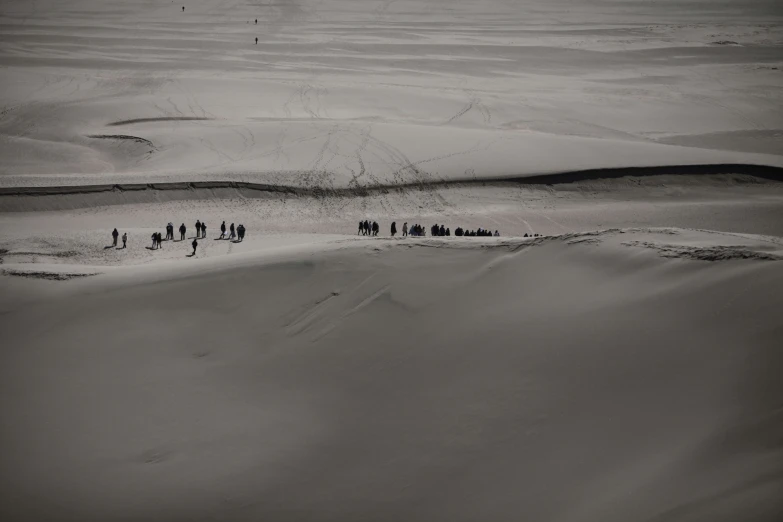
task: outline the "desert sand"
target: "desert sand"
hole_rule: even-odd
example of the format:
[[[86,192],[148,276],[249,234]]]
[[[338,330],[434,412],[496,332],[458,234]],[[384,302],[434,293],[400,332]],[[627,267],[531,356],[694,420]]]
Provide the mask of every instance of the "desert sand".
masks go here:
[[[4,0],[0,13],[0,520],[495,521],[777,521],[783,517],[783,321],[783,9],[773,0],[685,0],[680,2],[535,0],[234,1]],[[391,222],[498,230],[502,237],[390,237]],[[188,227],[187,238],[152,250],[150,236],[170,222]],[[217,239],[223,220],[249,229],[243,242]],[[357,223],[367,218],[381,223],[377,239],[357,235]],[[209,224],[195,256],[189,257],[196,219]],[[127,250],[111,245],[113,228],[129,235]]]

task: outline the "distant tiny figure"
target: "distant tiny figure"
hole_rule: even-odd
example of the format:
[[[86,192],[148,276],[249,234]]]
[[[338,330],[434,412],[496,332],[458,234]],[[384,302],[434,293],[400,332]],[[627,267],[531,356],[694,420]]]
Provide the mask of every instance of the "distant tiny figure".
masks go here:
[[[220,227],[221,232],[220,239],[224,239],[225,238],[226,230],[226,226],[225,221],[223,221]]]
[[[127,233],[123,233],[122,240],[123,244],[122,248],[125,249],[126,247],[127,237]]]
[[[237,228],[238,241],[243,241],[245,234],[245,228],[243,224],[239,224]]]
[[[185,10],[185,6],[183,6],[182,9],[183,13]]]
[[[372,234],[373,236],[377,236],[380,228],[378,223],[374,221],[372,225]]]
[[[407,222],[405,222],[402,229],[402,236],[405,237],[408,235],[408,227]]]
[[[257,26],[258,21],[259,20],[255,19],[255,23]]]
[[[161,248],[162,246],[162,238],[163,236],[161,232],[157,232],[157,238],[158,248]]]
[[[195,225],[196,231],[196,238],[199,238],[200,236],[201,227],[201,223],[198,219]]]
[[[494,233],[494,237],[498,237],[500,236],[498,231],[497,229]]]
[[[233,222],[230,226],[230,234],[229,239],[232,240],[236,238],[235,230],[235,226]]]
[[[452,236],[451,235],[450,228],[446,228],[446,233],[444,234],[448,237]]]
[[[184,224],[185,223],[182,223],[179,229],[181,236],[181,241],[184,240],[185,240],[186,232],[186,228]]]
[[[258,38],[256,36],[255,40],[255,44],[256,46],[258,42]]]
[[[206,224],[203,221],[201,227],[202,234],[202,238],[206,238],[207,228]]]
[[[438,234],[439,236],[444,237],[446,234],[445,226],[443,225],[441,225],[439,229]]]
[[[115,228],[112,233],[113,241],[113,246],[116,247],[119,234],[118,230]]]
[[[192,256],[195,256],[198,243],[197,239],[194,238],[193,242],[192,243],[193,251]]]
[[[156,233],[152,233],[151,237],[152,241],[152,249],[156,249],[157,247],[157,235]]]
[[[174,228],[173,223],[169,222],[167,225],[166,230],[167,234],[166,236],[166,240],[174,240]]]
[[[394,237],[397,231],[396,224],[396,222],[392,222],[391,227],[391,236]]]

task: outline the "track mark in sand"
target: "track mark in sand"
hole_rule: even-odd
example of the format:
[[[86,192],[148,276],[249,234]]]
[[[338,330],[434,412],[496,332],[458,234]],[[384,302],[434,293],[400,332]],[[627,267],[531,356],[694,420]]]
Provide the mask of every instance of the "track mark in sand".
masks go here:
[[[342,314],[339,319],[334,321],[316,335],[310,342],[315,342],[321,339],[327,335],[346,319],[369,306],[384,295],[388,294],[388,291],[391,285],[385,285],[371,295],[360,302],[359,304]]]
[[[297,335],[307,330],[318,317],[321,309],[331,300],[340,295],[340,291],[334,291],[329,294],[317,300],[309,306],[305,308],[304,312],[300,314],[291,321],[284,325],[290,335]]]
[[[448,124],[458,119],[470,111],[474,107],[474,102],[471,100],[469,103],[444,123],[444,124]]]
[[[348,318],[371,304],[383,295],[387,293],[391,285],[387,284],[368,297],[366,298],[357,305],[342,315],[341,318],[342,319]]]
[[[107,124],[107,126],[117,126],[130,125],[138,123],[163,122],[168,121],[200,121],[211,120],[214,118],[202,117],[177,116],[175,117],[161,117],[141,118],[117,121]]]
[[[146,139],[135,136],[127,135],[89,135],[86,137],[97,139],[105,139],[122,140],[133,141],[138,143],[145,144],[149,146],[155,148],[154,144],[150,141]]]

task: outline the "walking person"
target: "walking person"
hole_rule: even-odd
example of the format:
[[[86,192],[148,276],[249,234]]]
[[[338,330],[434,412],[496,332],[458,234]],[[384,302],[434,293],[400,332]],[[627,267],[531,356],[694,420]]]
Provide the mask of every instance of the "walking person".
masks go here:
[[[125,249],[126,247],[127,237],[127,233],[123,233],[122,240],[123,244],[122,248]]]
[[[196,255],[196,251],[198,244],[197,238],[196,240],[195,237],[192,243],[193,251],[191,257]]]
[[[394,237],[397,231],[396,226],[396,222],[392,222],[391,227],[391,236]]]
[[[119,234],[118,230],[115,228],[112,233],[113,242],[113,246],[116,247]]]
[[[151,235],[152,243],[152,248],[153,250],[157,248],[157,235],[158,234],[154,233]]]
[[[201,228],[202,234],[202,238],[206,238],[207,228],[205,222],[202,222]]]
[[[379,225],[377,222],[373,221],[372,228],[372,234],[373,236],[377,236],[379,232]]]
[[[162,248],[162,237],[163,237],[162,233],[158,232],[157,233],[157,238],[158,248]]]
[[[186,228],[184,224],[185,223],[182,223],[179,229],[181,237],[181,241],[185,240],[186,232]]]
[[[235,230],[235,226],[233,222],[230,226],[230,235],[229,239],[233,241],[236,237]]]
[[[239,242],[243,241],[245,234],[245,228],[243,224],[239,224],[238,228],[237,226],[237,232]]]
[[[362,221],[360,221],[357,235],[363,235],[364,233],[364,222]]]
[[[405,222],[402,229],[402,236],[404,237],[408,236],[408,227],[407,222]]]
[[[226,225],[224,220],[220,226],[221,234],[219,239],[225,239],[226,229]]]

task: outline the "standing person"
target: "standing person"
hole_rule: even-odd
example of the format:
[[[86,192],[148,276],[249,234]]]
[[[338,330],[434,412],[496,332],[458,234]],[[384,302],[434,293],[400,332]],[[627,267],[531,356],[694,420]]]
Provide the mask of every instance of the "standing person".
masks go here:
[[[494,233],[494,237],[500,237],[498,230],[497,229]]]
[[[391,227],[391,236],[394,237],[397,231],[396,226],[396,222],[392,222]]]
[[[446,235],[445,225],[441,225],[439,230],[439,234],[438,235],[443,237],[444,236]]]
[[[157,234],[153,232],[152,237],[151,235],[152,243],[152,249],[156,249],[157,245]]]
[[[198,243],[197,239],[194,238],[193,242],[192,243],[193,251],[192,256],[195,256]]]
[[[126,247],[127,237],[127,233],[123,233],[122,239],[123,243],[123,247],[121,248],[125,249]]]
[[[233,222],[230,226],[230,235],[229,239],[231,240],[235,239],[236,236],[235,231],[235,227]]]
[[[258,38],[256,36],[255,40],[255,44],[256,46],[258,42]]]
[[[196,239],[200,238],[201,223],[198,219],[195,225],[196,231]]]
[[[240,242],[243,241],[245,234],[245,228],[243,224],[239,224],[238,229],[237,227],[238,238]]]
[[[202,232],[202,238],[206,238],[207,228],[205,222],[202,222],[201,228]]]
[[[161,248],[162,246],[162,237],[163,237],[162,233],[158,232],[157,233],[157,238],[158,248]]]
[[[185,223],[182,223],[179,229],[181,236],[181,241],[184,240],[185,240],[186,232],[186,228],[184,224]]]
[[[379,232],[379,224],[375,221],[373,221],[372,228],[372,234],[373,236],[377,236]]]
[[[113,241],[113,246],[116,247],[119,234],[118,230],[115,228],[112,233]]]
[[[182,7],[182,12],[186,11],[185,10],[185,6]]]
[[[257,25],[258,21],[259,20],[255,19],[255,25]]]
[[[408,235],[408,227],[407,222],[404,222],[404,224],[402,230],[402,236],[405,237]]]
[[[223,221],[220,227],[221,232],[220,239],[225,239],[226,227],[225,221]]]

